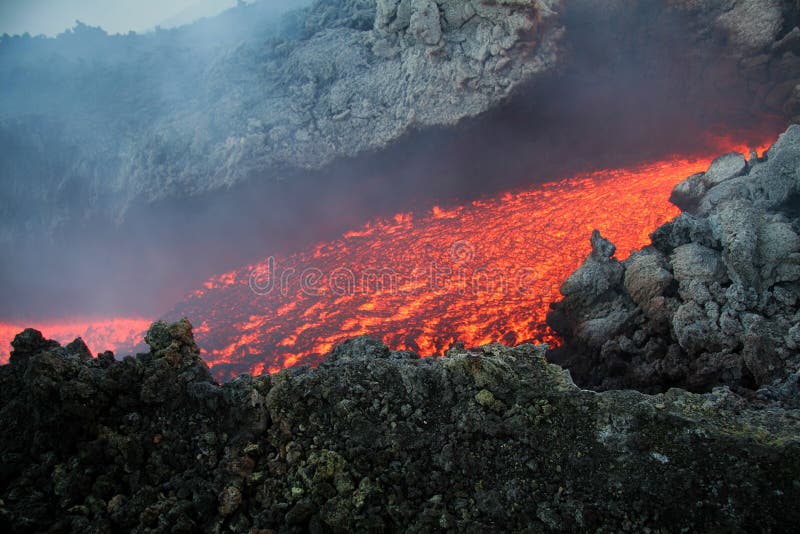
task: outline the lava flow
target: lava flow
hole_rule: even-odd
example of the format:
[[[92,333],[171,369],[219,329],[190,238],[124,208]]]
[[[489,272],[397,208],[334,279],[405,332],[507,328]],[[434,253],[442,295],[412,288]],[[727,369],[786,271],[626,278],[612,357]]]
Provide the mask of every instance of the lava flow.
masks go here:
[[[335,240],[286,257],[275,257],[212,278],[173,309],[166,318],[190,317],[205,359],[220,380],[244,372],[273,372],[300,363],[314,364],[338,342],[361,334],[383,339],[391,348],[412,350],[425,355],[440,354],[457,340],[472,346],[498,341],[511,345],[529,341],[558,343],[544,323],[550,303],[559,298],[559,286],[589,253],[589,234],[596,228],[617,245],[620,258],[649,243],[649,232],[679,213],[667,200],[673,187],[688,175],[706,169],[713,157],[672,158],[633,169],[600,171],[448,209],[437,207],[423,215],[404,213],[372,222]],[[68,321],[21,325],[0,322],[0,363],[6,363],[12,337],[29,325],[62,343],[81,336],[93,352],[108,350],[126,353],[140,345],[150,321],[136,318],[114,318],[95,321]],[[748,150],[732,142],[719,141],[713,153]]]
[[[209,364],[220,379],[244,372],[271,372],[300,363],[314,364],[338,342],[361,334],[381,338],[392,348],[413,350],[425,355],[440,354],[457,340],[471,346],[497,341],[512,345],[529,341],[558,342],[544,324],[550,303],[559,298],[559,286],[590,252],[589,235],[596,228],[617,245],[620,258],[649,243],[649,232],[680,213],[667,199],[673,187],[687,176],[706,169],[712,157],[674,158],[633,169],[595,172],[451,209],[437,208],[421,216],[403,213],[386,220],[375,220],[333,242],[324,243],[288,257],[276,257],[212,278],[169,313],[169,319],[187,315],[196,326],[195,334]],[[716,154],[728,151],[746,152],[745,146],[720,142]]]
[[[140,318],[110,318],[112,319],[56,321],[28,324],[22,324],[0,323],[0,363],[7,363],[9,355],[10,343],[16,334],[29,327],[42,331],[45,337],[53,339],[63,344],[68,343],[79,337],[83,339],[87,346],[93,354],[108,350],[115,352],[129,353],[142,344],[145,332],[150,325],[151,321]]]

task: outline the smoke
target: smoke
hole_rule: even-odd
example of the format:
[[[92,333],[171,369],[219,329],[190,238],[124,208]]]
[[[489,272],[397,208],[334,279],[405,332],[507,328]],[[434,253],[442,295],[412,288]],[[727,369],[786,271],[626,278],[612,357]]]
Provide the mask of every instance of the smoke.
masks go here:
[[[74,219],[54,230],[37,228],[10,244],[0,263],[0,316],[21,320],[100,314],[158,316],[211,275],[335,237],[373,217],[459,203],[596,169],[632,166],[676,154],[695,154],[712,149],[714,135],[727,135],[753,143],[783,127],[783,118],[764,113],[745,82],[716,65],[725,52],[724,44],[700,50],[687,22],[676,15],[665,16],[654,2],[632,9],[605,10],[576,1],[565,15],[568,47],[563,68],[519,91],[504,107],[453,128],[416,131],[384,151],[334,163],[322,171],[261,176],[214,194],[172,196],[164,200],[135,202],[116,226],[99,214]],[[131,80],[132,90],[99,111],[92,90],[79,101],[37,99],[29,93],[37,81],[18,76],[14,78],[15,90],[6,89],[0,111],[5,118],[28,106],[49,107],[76,121],[65,124],[38,123],[43,144],[60,135],[53,130],[64,127],[75,133],[76,143],[94,143],[98,150],[113,150],[106,126],[124,113],[133,121],[166,108],[180,106],[195,73],[189,68],[184,72],[149,70],[146,80]],[[225,43],[259,38],[259,24],[241,26],[241,19],[229,14],[178,31],[150,37],[179,44],[169,50],[209,55]],[[41,165],[31,165],[31,172],[49,172],[45,184],[76,204],[52,207],[64,211],[64,218],[98,192],[82,187],[74,175],[103,173],[103,169],[73,167],[68,146]],[[121,41],[99,53],[79,48],[88,41],[75,39],[75,50],[67,46],[62,55],[109,64],[128,61],[131,43]],[[40,207],[51,195],[44,193],[29,204],[14,202],[6,187],[2,217],[8,218]],[[139,103],[135,88],[140,83],[160,85],[160,100]],[[2,179],[26,173],[0,164]],[[277,15],[273,21],[285,31],[301,31]],[[108,198],[102,201],[112,206],[120,199]],[[91,115],[88,125],[77,119]]]

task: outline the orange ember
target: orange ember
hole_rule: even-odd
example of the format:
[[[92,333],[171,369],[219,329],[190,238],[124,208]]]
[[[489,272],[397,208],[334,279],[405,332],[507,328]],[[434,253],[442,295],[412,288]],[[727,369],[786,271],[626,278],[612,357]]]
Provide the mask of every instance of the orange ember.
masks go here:
[[[222,378],[245,372],[271,372],[300,363],[315,363],[338,342],[357,335],[379,337],[393,348],[413,350],[425,355],[440,354],[457,340],[473,346],[498,341],[512,345],[529,341],[558,342],[544,324],[550,303],[559,298],[559,286],[590,252],[589,235],[595,227],[616,244],[620,258],[649,243],[649,233],[680,212],[667,201],[673,187],[687,176],[706,169],[714,156],[686,158],[677,157],[633,169],[596,172],[453,208],[435,207],[423,216],[405,213],[383,220],[375,220],[333,242],[323,243],[291,256],[273,258],[212,278],[170,312],[170,319],[186,315],[196,326],[196,337],[216,375]],[[729,151],[747,152],[747,147],[720,140],[714,155]]]
[[[16,324],[0,323],[0,363],[7,363],[11,348],[10,344],[16,334],[29,327],[40,330],[46,338],[53,339],[63,344],[68,343],[80,336],[94,354],[107,350],[129,352],[143,341],[144,334],[150,325],[151,321],[139,318],[114,318],[108,319],[74,321]]]

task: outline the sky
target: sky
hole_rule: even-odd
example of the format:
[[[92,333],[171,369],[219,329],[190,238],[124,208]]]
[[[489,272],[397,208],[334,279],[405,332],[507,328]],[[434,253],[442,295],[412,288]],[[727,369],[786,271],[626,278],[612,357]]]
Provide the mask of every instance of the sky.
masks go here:
[[[0,0],[0,34],[21,34],[27,32],[33,35],[45,34],[52,37],[73,26],[77,19],[91,26],[100,26],[109,33],[126,33],[130,31],[142,32],[152,29],[156,26],[168,27],[188,23],[204,16],[211,16],[237,4],[235,0]]]

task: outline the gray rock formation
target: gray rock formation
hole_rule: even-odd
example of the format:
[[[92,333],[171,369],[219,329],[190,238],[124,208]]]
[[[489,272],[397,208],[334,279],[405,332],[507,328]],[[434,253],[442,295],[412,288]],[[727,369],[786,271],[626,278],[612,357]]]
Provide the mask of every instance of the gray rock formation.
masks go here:
[[[31,170],[50,186],[40,196],[47,197],[54,188],[62,197],[77,189],[107,203],[104,209],[120,217],[134,200],[151,201],[217,191],[264,172],[273,180],[285,171],[320,168],[333,160],[379,149],[414,129],[452,125],[496,106],[520,85],[555,66],[561,29],[558,25],[559,0],[525,0],[503,2],[448,0],[430,1],[408,0],[319,0],[280,23],[259,13],[269,6],[239,6],[218,23],[246,29],[262,19],[248,34],[229,36],[214,47],[204,32],[219,31],[213,23],[141,36],[109,36],[85,26],[54,41],[7,39],[0,46],[0,77],[16,81],[0,89],[0,138],[9,137],[0,169],[5,194],[16,195],[29,188]],[[88,55],[81,47],[70,57],[72,41],[94,46]]]
[[[596,233],[592,236],[593,254],[562,286],[563,300],[555,306],[547,319],[568,342],[558,359],[572,369],[579,383],[602,389],[628,387],[658,392],[677,385],[704,392],[721,383],[769,396],[785,387],[787,380],[796,380],[800,359],[796,337],[800,317],[800,126],[792,126],[761,159],[745,163],[741,156],[728,154],[713,162],[708,172],[693,176],[674,188],[673,201],[686,211],[651,235],[653,244],[620,263],[610,256],[614,247]]]
[[[779,0],[668,0],[667,3],[691,13],[703,13],[711,28],[724,32],[734,46],[741,51],[762,51],[773,44],[775,35],[779,33],[784,23],[784,7],[792,3]]]
[[[689,42],[694,57],[670,58],[662,68],[679,68],[675,75],[689,79],[687,99],[701,101],[702,109],[729,105],[720,90],[744,84],[752,91],[752,108],[791,117],[800,110],[800,39],[790,30],[797,17],[796,3],[777,0],[664,0],[663,4],[642,6],[616,0],[565,2],[558,0],[316,0],[312,6],[279,18],[269,9],[270,2],[243,5],[219,17],[182,28],[145,35],[111,36],[83,25],[57,39],[3,37],[0,46],[0,118],[0,241],[28,239],[34,229],[48,233],[91,216],[119,222],[134,203],[181,199],[221,191],[251,179],[272,180],[291,177],[296,171],[322,168],[332,161],[378,150],[419,129],[451,126],[501,105],[525,85],[559,68],[570,68],[571,58],[592,54],[578,46],[604,48],[608,43],[579,41],[587,23],[608,25],[612,33],[618,20],[633,20],[631,42],[645,41],[668,20],[686,32],[674,39]],[[571,29],[563,17],[568,8],[578,21]]]
[[[722,387],[704,396],[676,390],[653,396],[631,391],[596,393],[577,388],[564,370],[546,362],[543,348],[525,345],[513,349],[495,345],[469,350],[454,347],[445,358],[421,359],[407,352],[393,352],[379,342],[360,338],[341,345],[317,369],[299,368],[255,378],[245,375],[220,386],[211,381],[192,338],[190,325],[185,321],[172,325],[156,323],[147,335],[152,351],[116,362],[108,353],[92,360],[70,347],[62,348],[29,330],[18,336],[11,365],[0,367],[0,518],[14,531],[252,532],[453,531],[653,531],[789,531],[797,525],[800,469],[800,413],[795,410],[759,409]]]

